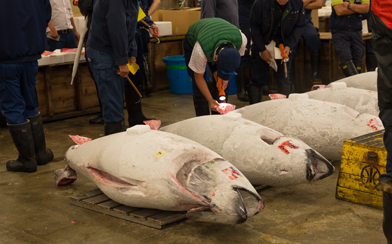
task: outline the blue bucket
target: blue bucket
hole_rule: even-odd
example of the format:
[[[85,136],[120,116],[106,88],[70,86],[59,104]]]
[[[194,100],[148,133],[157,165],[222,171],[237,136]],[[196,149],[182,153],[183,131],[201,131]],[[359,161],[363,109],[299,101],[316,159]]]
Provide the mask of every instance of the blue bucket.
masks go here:
[[[186,67],[184,55],[178,55],[174,56],[171,56],[163,58],[164,62],[166,65],[170,92],[174,94],[191,94],[193,93],[192,84],[191,78],[189,76],[187,72],[187,67]]]
[[[230,80],[229,79],[229,84],[228,95],[233,95],[237,94],[237,90],[236,83],[235,75],[234,74]],[[206,80],[208,81],[210,77],[209,78],[208,72],[206,67]]]

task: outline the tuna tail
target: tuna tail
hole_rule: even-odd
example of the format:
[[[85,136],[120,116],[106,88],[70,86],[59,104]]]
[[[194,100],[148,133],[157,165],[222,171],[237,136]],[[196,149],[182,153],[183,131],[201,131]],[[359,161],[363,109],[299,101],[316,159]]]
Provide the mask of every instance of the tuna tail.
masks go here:
[[[67,165],[66,166],[64,169],[60,169],[55,171],[53,177],[54,177],[56,186],[62,186],[67,185],[72,183],[77,180],[77,176],[76,172]]]
[[[325,158],[313,149],[308,149],[304,150],[306,151],[309,161],[307,165],[307,180],[311,181],[315,181],[320,180],[327,177],[333,173],[335,169],[333,165]]]

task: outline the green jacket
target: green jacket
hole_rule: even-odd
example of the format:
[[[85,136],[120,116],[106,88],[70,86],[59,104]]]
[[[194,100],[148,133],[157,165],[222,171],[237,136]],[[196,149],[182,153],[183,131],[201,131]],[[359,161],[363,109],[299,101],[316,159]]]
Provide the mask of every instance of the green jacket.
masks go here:
[[[226,42],[231,42],[238,51],[241,47],[242,41],[242,36],[240,30],[235,26],[225,20],[218,18],[205,18],[207,19],[202,19],[191,25],[188,30],[187,37],[189,42],[192,47],[198,42],[207,58],[208,62],[213,62],[214,53],[218,46]]]

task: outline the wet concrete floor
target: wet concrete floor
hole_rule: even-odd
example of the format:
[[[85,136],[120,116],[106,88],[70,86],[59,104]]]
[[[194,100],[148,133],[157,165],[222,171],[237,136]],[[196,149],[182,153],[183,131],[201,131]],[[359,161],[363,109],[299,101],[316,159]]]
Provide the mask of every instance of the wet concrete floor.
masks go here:
[[[93,114],[44,124],[47,146],[53,150],[55,157],[52,163],[39,167],[36,173],[23,173],[7,172],[5,165],[8,160],[17,158],[17,153],[7,129],[1,127],[0,142],[0,243],[115,243],[170,243],[174,244],[191,243],[201,244],[214,243],[224,244],[237,243],[387,243],[382,231],[382,210],[335,199],[335,192],[340,162],[333,162],[337,170],[333,175],[314,184],[303,184],[281,188],[269,188],[260,192],[266,206],[262,212],[241,225],[231,226],[197,222],[185,220],[172,224],[161,230],[151,228],[71,205],[67,201],[67,197],[96,189],[95,185],[82,176],[72,185],[56,188],[53,179],[53,171],[64,167],[64,154],[69,147],[75,143],[67,136],[73,134],[95,138],[103,136],[103,125],[89,125],[88,120],[97,116]],[[192,95],[172,95],[168,90],[154,93],[142,100],[145,116],[161,119],[163,126],[189,118],[194,117]],[[231,95],[228,100],[239,108],[248,104],[237,100],[236,95]]]

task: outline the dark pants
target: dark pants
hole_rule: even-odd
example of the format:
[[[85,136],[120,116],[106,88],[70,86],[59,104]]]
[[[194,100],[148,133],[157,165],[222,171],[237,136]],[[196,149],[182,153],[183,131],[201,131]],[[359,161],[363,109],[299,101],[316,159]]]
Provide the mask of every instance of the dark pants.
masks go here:
[[[301,37],[304,41],[306,45],[307,46],[312,50],[319,50],[321,47],[321,42],[318,31],[317,30],[314,26],[312,22],[311,21],[306,21],[306,25],[304,29],[304,31]],[[297,52],[297,46],[293,49],[295,50],[291,50],[293,54],[293,59],[295,59]]]
[[[38,100],[35,86],[37,81],[35,80],[38,70],[38,62],[36,61],[31,62],[11,64],[6,64],[0,63],[0,109],[8,124],[21,124],[27,122],[27,117],[32,117],[38,114]]]
[[[142,77],[143,57],[143,35],[140,29],[135,32],[135,38],[134,36],[137,46],[137,53],[136,62],[139,66],[139,68],[135,74],[133,75],[130,71],[129,75],[128,75],[135,86],[139,86],[142,85]],[[131,87],[133,86],[129,83],[128,79],[124,79],[124,83],[125,87]]]
[[[123,112],[124,106],[124,78],[118,75],[117,72],[118,67],[115,63],[114,59],[111,55],[101,52],[90,47],[87,47],[86,51],[88,56],[90,60],[90,67],[93,73],[93,75],[97,84],[99,96],[102,104],[103,120],[106,122],[119,122],[124,120],[124,116]]]
[[[335,49],[338,54],[340,62],[343,63],[347,61],[352,60],[356,64],[363,62],[364,50],[363,40],[362,35],[362,31],[337,31],[332,33],[332,38],[333,44]]]
[[[392,194],[385,192],[383,192],[383,198],[384,214],[383,227],[384,233],[388,241],[388,244],[392,244]]]
[[[202,95],[202,94],[198,87],[196,83],[194,74],[193,70],[190,69],[188,65],[189,65],[190,60],[193,49],[188,40],[186,36],[183,41],[184,52],[184,56],[187,68],[187,72],[191,79],[192,80],[193,94],[198,95]],[[218,100],[219,92],[217,88],[216,87],[216,82],[214,77],[211,78],[215,81],[212,86],[209,86],[210,92],[212,96],[215,100]],[[217,66],[212,64],[213,63],[207,63],[212,73],[213,74],[216,70],[217,72]],[[229,85],[228,87],[227,85],[227,87],[225,91],[227,95],[228,93]],[[206,81],[206,71],[204,74],[204,78]]]
[[[149,42],[150,44],[150,32],[146,29],[141,29],[142,46],[143,54],[144,56],[148,56],[148,51],[149,53],[148,46]]]
[[[250,26],[240,26],[240,29],[242,32],[246,37],[248,41],[247,40],[246,48],[244,56],[241,56],[241,60],[240,67],[245,68],[247,68],[250,64],[251,60],[250,51],[250,43],[251,39]]]
[[[268,84],[269,64],[260,58],[259,51],[256,46],[257,45],[252,45],[251,63],[253,69],[253,73],[252,77],[250,81],[250,85],[258,87],[263,87],[261,86]],[[278,85],[291,85],[289,74],[288,74],[293,60],[293,56],[290,52],[289,58],[289,62],[287,62],[287,78],[285,78],[285,74],[283,62],[282,64],[280,60],[276,60],[277,65],[278,69],[277,72],[274,72],[274,77]]]
[[[60,37],[60,40],[58,41],[51,39],[47,38],[47,50],[50,51],[54,51],[55,49],[70,48],[77,48],[77,47],[75,39],[75,35],[73,31],[72,31],[68,33],[61,33],[61,31],[58,32],[58,33]]]

